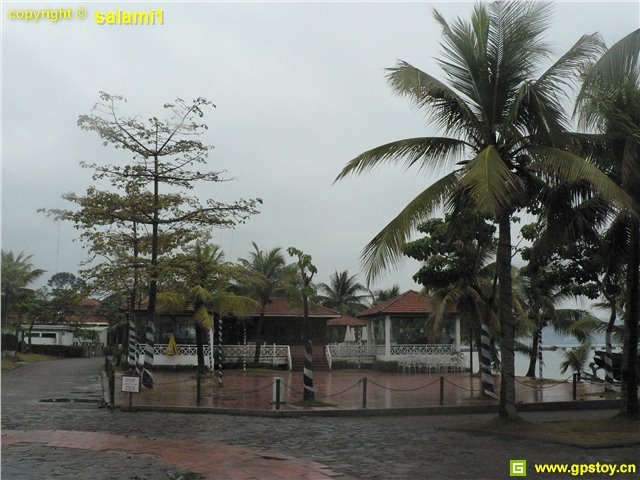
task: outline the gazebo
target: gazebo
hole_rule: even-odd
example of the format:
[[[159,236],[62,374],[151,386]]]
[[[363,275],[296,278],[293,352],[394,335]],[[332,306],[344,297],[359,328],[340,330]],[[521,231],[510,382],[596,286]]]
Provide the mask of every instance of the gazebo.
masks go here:
[[[413,355],[428,355],[432,352],[441,353],[445,350],[449,353],[456,353],[460,351],[460,319],[456,307],[447,309],[446,316],[453,321],[453,332],[444,328],[439,337],[440,343],[432,344],[427,343],[428,331],[428,321],[434,310],[431,298],[426,294],[420,294],[412,289],[385,302],[373,306],[358,314],[357,317],[367,322],[367,346],[376,345],[376,357],[381,360],[392,360],[402,357]]]

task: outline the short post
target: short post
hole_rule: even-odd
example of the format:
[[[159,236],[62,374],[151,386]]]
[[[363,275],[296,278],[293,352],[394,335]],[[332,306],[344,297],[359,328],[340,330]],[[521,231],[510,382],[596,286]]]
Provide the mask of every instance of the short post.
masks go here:
[[[278,376],[275,380],[276,398],[275,402],[275,406],[276,410],[280,409],[281,380]]]
[[[444,405],[444,376],[440,376],[440,404],[441,406]]]
[[[578,376],[575,372],[573,375],[572,393],[573,399],[574,400],[578,399],[577,398],[577,380]]]
[[[197,372],[196,379],[197,379],[196,386],[197,402],[197,406],[200,406],[201,402],[201,377],[200,372]]]
[[[368,380],[367,377],[363,377],[361,381],[362,383],[362,408],[365,409],[367,408],[367,384]]]
[[[304,385],[303,396],[303,400],[315,400],[315,391],[313,383],[312,358],[312,342],[309,338],[305,346],[305,352],[303,372],[303,381]]]
[[[109,382],[109,391],[110,403],[111,405],[115,405],[115,370],[112,364],[110,362],[109,365],[109,373],[108,371],[109,378],[108,376]]]

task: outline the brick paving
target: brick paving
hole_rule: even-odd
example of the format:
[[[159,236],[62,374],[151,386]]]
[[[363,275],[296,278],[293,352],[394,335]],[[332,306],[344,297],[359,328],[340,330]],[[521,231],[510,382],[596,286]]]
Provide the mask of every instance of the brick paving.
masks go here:
[[[585,449],[523,439],[456,431],[447,427],[461,423],[490,420],[494,415],[459,415],[323,418],[279,418],[151,412],[128,412],[97,408],[97,399],[101,396],[100,359],[69,359],[28,365],[2,374],[2,479],[97,479],[166,480],[196,471],[206,478],[260,479],[333,478],[344,480],[483,479],[507,478],[509,459],[525,458],[531,463],[591,463],[596,461],[614,463],[640,463],[638,446],[603,449]],[[611,417],[615,411],[565,411],[522,414],[528,421]],[[45,398],[67,399],[59,402],[40,402]],[[541,478],[564,478],[558,475]]]
[[[363,388],[361,380],[367,377],[367,407],[373,409],[435,407],[440,404],[440,375],[444,376],[444,405],[452,406],[467,405],[496,405],[497,401],[482,396],[480,378],[465,373],[428,374],[388,373],[366,370],[356,370],[346,371],[336,370],[332,372],[314,372],[314,387],[316,391],[316,399],[332,404],[333,409],[357,409],[363,406]],[[276,377],[281,378],[286,402],[279,407],[283,409],[298,409],[294,404],[302,399],[303,378],[301,372],[279,371],[246,373],[241,370],[225,370],[224,375],[224,387],[220,388],[214,375],[208,376],[202,381],[200,406],[205,407],[271,410],[275,408],[273,401],[273,387]],[[155,372],[156,388],[131,395],[131,405],[136,406],[196,406],[196,379],[193,371],[179,371],[165,370]],[[516,402],[528,403],[567,401],[572,399],[572,383],[565,381],[534,384],[520,377],[516,384]],[[577,400],[596,399],[603,386],[582,382],[577,385]],[[129,405],[129,394],[120,391],[122,373],[118,371],[116,375],[115,405]],[[499,392],[499,377],[495,376],[496,392]]]

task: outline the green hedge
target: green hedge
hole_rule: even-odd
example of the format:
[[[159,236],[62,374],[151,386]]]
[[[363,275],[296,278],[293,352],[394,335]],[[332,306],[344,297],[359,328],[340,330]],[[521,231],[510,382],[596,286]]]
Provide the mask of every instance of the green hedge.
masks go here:
[[[32,353],[36,353],[46,355],[57,356],[71,358],[78,358],[84,356],[84,347],[77,345],[70,346],[60,345],[32,345],[28,350]]]
[[[398,368],[398,361],[375,361],[371,368],[374,370],[385,372],[397,372]]]
[[[17,336],[13,334],[7,333],[2,333],[1,338],[1,346],[2,350],[18,351],[19,347],[19,342]]]

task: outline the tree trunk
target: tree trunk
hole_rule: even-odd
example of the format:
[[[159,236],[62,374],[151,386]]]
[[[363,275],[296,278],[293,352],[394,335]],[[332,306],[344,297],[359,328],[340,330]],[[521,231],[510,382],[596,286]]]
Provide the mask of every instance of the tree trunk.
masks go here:
[[[605,381],[606,379],[605,391],[615,391],[613,372],[612,336],[616,318],[616,297],[614,294],[610,300],[611,304],[611,311],[609,321],[607,325],[605,336],[606,347],[605,366]]]
[[[137,223],[133,221],[133,256],[134,260],[133,269],[133,284],[131,290],[129,309],[129,314],[127,315],[128,325],[127,343],[128,347],[128,369],[138,371],[137,359],[138,357],[138,336],[136,326],[136,318],[135,314],[136,308],[136,300],[138,288],[138,271],[139,267],[138,263],[139,251],[137,233]]]
[[[146,332],[146,340],[144,368],[142,382],[145,387],[150,388],[154,386],[153,374],[155,331],[156,304],[157,300],[158,264],[159,234],[159,165],[157,153],[154,157],[154,187],[153,210],[152,232],[151,265],[151,276],[149,290],[147,327]]]
[[[535,332],[533,336],[532,346],[532,350],[529,356],[529,364],[526,376],[535,380],[536,376],[535,371],[538,357],[539,341],[541,333],[542,327],[538,325]]]
[[[304,338],[305,344],[309,339],[310,334],[309,321],[309,311],[308,296],[304,292],[302,296],[303,304],[303,317],[304,315],[303,326]],[[307,286],[304,287],[307,288]]]
[[[261,305],[260,315],[258,321],[256,336],[256,343],[254,357],[254,362],[257,366],[260,360],[261,348],[263,341],[262,337],[263,335],[264,324],[264,320],[266,304]]]
[[[196,341],[197,363],[197,371],[199,375],[204,373],[205,368],[204,351],[204,333],[202,327],[197,321],[195,325],[196,335]]]
[[[514,356],[515,328],[512,307],[512,285],[511,256],[512,255],[510,213],[504,212],[499,215],[499,238],[497,254],[497,266],[499,294],[499,307],[498,311],[500,323],[501,353],[501,379],[499,417],[509,419],[518,418],[515,406],[515,360]]]
[[[640,236],[640,225],[637,219],[630,218],[629,256],[627,267],[627,276],[626,307],[624,321],[624,337],[623,346],[622,369],[621,414],[627,416],[634,416],[639,414],[638,393],[638,374],[637,370],[638,352],[638,325],[640,308],[639,300]]]
[[[484,307],[484,313],[476,304],[476,310],[478,317],[478,322],[480,326],[480,336],[478,345],[479,355],[479,363],[481,376],[482,390],[483,394],[490,397],[496,398],[493,382],[491,363],[491,355],[489,331],[488,326],[485,320],[488,317],[487,312],[487,306]]]

